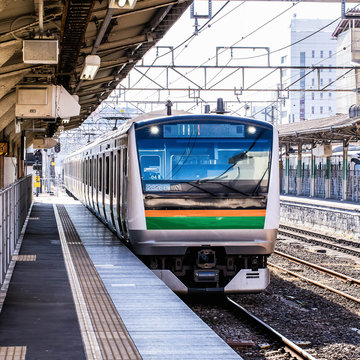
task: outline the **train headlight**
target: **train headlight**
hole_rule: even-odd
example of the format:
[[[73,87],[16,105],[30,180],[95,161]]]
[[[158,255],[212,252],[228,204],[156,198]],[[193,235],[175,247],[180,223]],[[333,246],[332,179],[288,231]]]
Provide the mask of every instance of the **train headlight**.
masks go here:
[[[150,129],[151,134],[156,135],[159,133],[159,127],[155,126],[152,126]]]
[[[248,129],[247,128],[249,134],[255,134],[256,132],[256,128],[253,126],[249,126]]]

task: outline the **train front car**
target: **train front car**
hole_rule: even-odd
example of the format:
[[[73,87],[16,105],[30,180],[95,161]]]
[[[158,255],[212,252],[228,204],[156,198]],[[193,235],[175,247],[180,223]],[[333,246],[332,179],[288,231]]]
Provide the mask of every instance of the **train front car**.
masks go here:
[[[274,250],[279,218],[278,134],[271,124],[250,119],[216,115],[189,115],[141,121],[134,124],[129,135],[128,221],[130,240],[135,251],[150,268],[171,288],[178,293],[186,293],[196,291],[218,291],[227,293],[254,292],[264,290],[269,283],[269,272],[267,268],[267,258]]]

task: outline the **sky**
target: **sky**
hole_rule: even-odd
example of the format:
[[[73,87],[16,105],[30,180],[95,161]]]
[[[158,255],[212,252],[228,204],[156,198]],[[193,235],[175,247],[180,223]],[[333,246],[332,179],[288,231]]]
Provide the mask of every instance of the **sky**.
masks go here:
[[[230,1],[211,22],[211,27],[207,26],[196,36],[174,51],[175,65],[215,65],[216,47],[240,46],[245,47],[270,47],[271,52],[290,43],[289,26],[292,17],[316,19],[328,19],[333,20],[341,16],[341,10],[340,3],[298,3],[270,1]],[[167,46],[175,47],[190,37],[194,32],[194,19],[190,19],[190,10],[189,8],[156,46],[166,47],[158,49],[158,58],[155,48],[150,50],[143,59],[143,64],[167,65],[171,64],[171,56]],[[229,50],[225,51],[219,55],[219,64],[226,65],[267,65],[267,56],[249,60],[241,59],[254,55],[264,54],[264,50],[253,50],[235,49],[231,59]],[[140,99],[165,101],[169,99],[173,101],[185,101],[199,94],[191,94],[187,91],[174,91],[170,92],[146,91],[140,91],[122,92],[127,100],[136,100]],[[151,81],[141,76],[133,70],[130,74],[130,82],[138,88],[154,87]],[[201,85],[205,82],[203,72],[199,70],[190,72],[185,70],[181,72],[196,83]],[[147,75],[160,84],[165,85],[166,78],[164,70],[149,70]],[[188,87],[189,83],[176,74],[170,71],[169,80],[170,84],[177,87]],[[226,71],[221,72],[214,70],[206,76],[209,85],[214,84],[226,75]],[[241,84],[240,75],[237,74],[229,78],[228,83],[223,83],[225,87],[240,88]],[[208,5],[207,1],[195,0],[195,13],[206,14]],[[264,95],[257,93],[246,94],[246,98],[241,95],[242,99],[246,100],[250,97],[255,101],[264,100]],[[199,97],[204,100],[215,100],[219,94],[214,93],[207,93],[201,92]],[[225,5],[226,1],[213,1],[213,15]],[[202,109],[190,104],[177,105],[184,110],[190,110],[196,112]],[[233,93],[229,92],[220,94],[229,101],[237,101],[238,97]],[[260,70],[246,75],[255,81],[263,74]],[[271,58],[271,65],[279,65],[280,53],[276,53]],[[199,19],[199,27],[205,24],[207,20]],[[146,106],[146,112],[164,105],[160,105],[150,108]],[[122,82],[126,87],[129,82],[127,78]],[[254,31],[262,25],[264,25],[260,30]],[[142,68],[141,72],[145,73],[146,69]],[[350,4],[351,8],[356,4]],[[275,16],[276,20],[271,21]]]

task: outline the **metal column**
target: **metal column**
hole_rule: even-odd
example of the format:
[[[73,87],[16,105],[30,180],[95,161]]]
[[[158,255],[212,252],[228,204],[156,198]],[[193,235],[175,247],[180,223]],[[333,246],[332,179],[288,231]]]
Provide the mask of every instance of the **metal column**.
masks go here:
[[[315,195],[315,178],[316,158],[311,151],[311,159],[310,170],[311,174],[310,187],[310,197],[314,197]],[[314,143],[312,146],[312,150],[314,149],[315,145]]]
[[[347,176],[348,172],[347,168],[348,162],[348,148],[349,142],[348,140],[344,140],[343,143],[343,171],[342,190],[342,200],[345,201],[347,200]]]
[[[302,144],[298,144],[297,157],[297,195],[300,196],[302,195]]]
[[[285,186],[284,193],[287,194],[289,193],[289,144],[286,145],[285,163]]]
[[[330,188],[331,170],[331,157],[326,157],[326,171],[325,188],[325,198],[330,198]]]

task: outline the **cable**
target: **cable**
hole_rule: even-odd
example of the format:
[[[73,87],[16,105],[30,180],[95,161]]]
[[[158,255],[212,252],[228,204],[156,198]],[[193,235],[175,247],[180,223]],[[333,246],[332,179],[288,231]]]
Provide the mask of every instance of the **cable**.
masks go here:
[[[137,85],[150,70],[157,60],[173,52],[183,45],[187,42],[192,40],[198,33],[196,34],[194,33],[185,40],[176,46],[176,47],[169,51],[161,55],[156,57],[150,66],[146,71],[136,82],[133,86],[133,87]],[[228,0],[204,25],[199,29],[199,34],[209,23],[209,22],[215,18],[230,2],[229,0]],[[241,6],[244,2],[244,1],[239,5],[237,7]],[[180,55],[179,53],[176,57]]]

